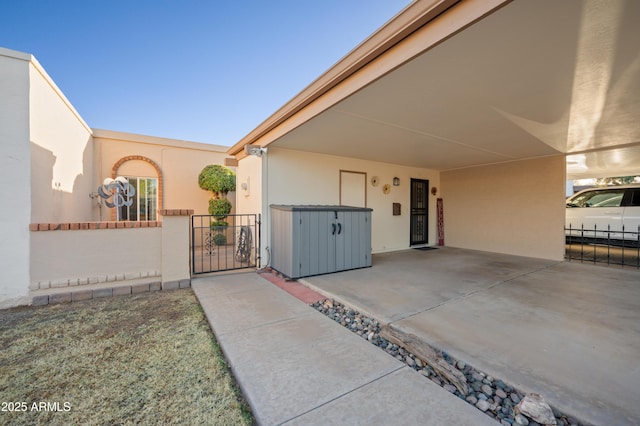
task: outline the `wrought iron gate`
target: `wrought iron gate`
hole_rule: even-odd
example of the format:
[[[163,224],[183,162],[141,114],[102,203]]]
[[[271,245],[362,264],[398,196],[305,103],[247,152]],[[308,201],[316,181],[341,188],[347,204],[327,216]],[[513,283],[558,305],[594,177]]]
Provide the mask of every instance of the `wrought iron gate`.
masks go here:
[[[260,214],[238,214],[225,216],[203,215],[193,215],[191,223],[191,270],[193,274],[198,274],[222,271],[258,267],[260,256]]]

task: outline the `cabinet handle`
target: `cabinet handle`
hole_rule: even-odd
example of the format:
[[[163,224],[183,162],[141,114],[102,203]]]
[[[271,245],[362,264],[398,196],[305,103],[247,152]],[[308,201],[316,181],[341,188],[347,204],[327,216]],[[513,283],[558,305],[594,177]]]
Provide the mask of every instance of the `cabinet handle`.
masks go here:
[[[332,223],[332,235],[335,235],[336,229],[336,224],[334,223]]]
[[[338,223],[338,235],[342,234],[341,233],[341,227],[342,229],[341,224],[342,223]]]

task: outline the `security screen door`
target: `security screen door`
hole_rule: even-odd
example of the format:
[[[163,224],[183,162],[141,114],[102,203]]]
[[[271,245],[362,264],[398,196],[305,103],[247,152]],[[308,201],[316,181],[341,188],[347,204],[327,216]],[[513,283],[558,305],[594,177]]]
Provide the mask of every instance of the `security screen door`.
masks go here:
[[[410,245],[426,244],[428,241],[428,194],[429,180],[415,179],[411,178],[411,187],[410,220]]]

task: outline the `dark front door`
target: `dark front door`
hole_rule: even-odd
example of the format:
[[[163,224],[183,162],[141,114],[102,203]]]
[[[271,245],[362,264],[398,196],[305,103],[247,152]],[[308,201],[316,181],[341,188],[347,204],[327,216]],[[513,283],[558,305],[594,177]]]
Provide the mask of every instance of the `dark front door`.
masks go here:
[[[411,179],[411,192],[410,215],[410,245],[426,244],[428,241],[428,193],[429,181],[420,179]]]

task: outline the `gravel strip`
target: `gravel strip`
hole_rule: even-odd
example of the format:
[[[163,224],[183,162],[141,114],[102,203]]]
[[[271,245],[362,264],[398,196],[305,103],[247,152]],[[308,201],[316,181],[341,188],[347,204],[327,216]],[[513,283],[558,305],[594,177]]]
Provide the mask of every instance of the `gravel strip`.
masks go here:
[[[461,360],[456,360],[445,352],[437,351],[445,359],[447,363],[456,368],[465,375],[469,390],[467,395],[463,395],[451,384],[413,354],[381,337],[380,333],[381,327],[378,321],[362,314],[331,299],[325,300],[311,304],[312,307],[396,358],[423,375],[427,379],[442,387],[506,426],[514,425],[523,426],[538,426],[538,423],[525,415],[515,412],[514,408],[527,395],[501,380],[490,376],[478,370]],[[557,425],[562,426],[583,426],[577,420],[562,413],[552,408]]]

